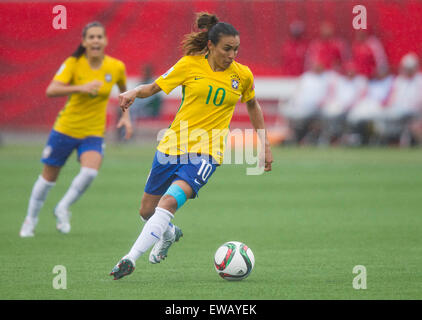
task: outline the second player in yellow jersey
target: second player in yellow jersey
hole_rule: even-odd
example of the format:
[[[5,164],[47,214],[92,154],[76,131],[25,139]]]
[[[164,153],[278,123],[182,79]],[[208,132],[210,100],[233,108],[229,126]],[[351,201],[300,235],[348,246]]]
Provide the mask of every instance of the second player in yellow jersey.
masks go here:
[[[54,130],[76,138],[83,138],[89,136],[96,136],[103,137],[106,123],[106,110],[109,96],[114,85],[116,84],[120,87],[124,87],[126,83],[125,66],[121,61],[106,55],[103,60],[101,66],[97,69],[92,69],[85,55],[82,55],[80,58],[70,57],[63,63],[53,80],[72,85],[82,85],[95,80],[102,82],[96,94],[75,93],[71,94],[66,104],[59,114],[54,126]]]
[[[106,108],[112,88],[116,83],[122,93],[126,90],[125,66],[122,62],[104,54],[104,50],[107,44],[104,26],[98,22],[93,22],[85,26],[82,33],[82,42],[74,53],[61,66],[46,90],[47,96],[52,97],[69,96],[66,104],[59,114],[54,125],[42,154],[43,170],[33,187],[28,206],[27,214],[20,231],[20,237],[33,237],[38,220],[38,216],[49,191],[55,184],[61,169],[75,150],[81,167],[80,171],[73,180],[67,192],[53,210],[57,220],[56,229],[64,234],[70,232],[70,215],[69,207],[81,197],[95,178],[102,163],[104,148],[104,134],[106,123]],[[128,111],[119,120],[118,127],[124,126],[126,130],[126,138],[130,137],[132,129]]]

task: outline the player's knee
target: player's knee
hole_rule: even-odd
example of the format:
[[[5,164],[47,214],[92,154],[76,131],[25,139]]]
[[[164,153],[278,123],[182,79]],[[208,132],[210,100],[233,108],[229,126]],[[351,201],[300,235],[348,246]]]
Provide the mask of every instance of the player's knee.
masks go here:
[[[164,207],[167,207],[167,209],[173,212],[182,207],[185,202],[186,202],[187,198],[187,197],[184,191],[180,186],[176,184],[172,184],[165,193],[160,201]]]
[[[165,194],[161,199],[158,205],[160,207],[169,211],[173,213],[177,210],[178,206],[177,200],[171,195]]]

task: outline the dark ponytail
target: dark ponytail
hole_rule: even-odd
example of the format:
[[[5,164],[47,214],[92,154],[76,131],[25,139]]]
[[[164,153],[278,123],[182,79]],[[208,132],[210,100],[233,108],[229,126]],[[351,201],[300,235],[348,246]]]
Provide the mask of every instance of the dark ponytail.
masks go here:
[[[83,29],[82,34],[82,38],[85,38],[87,32],[89,28],[94,27],[99,27],[103,28],[105,35],[105,28],[103,24],[97,21],[95,21],[87,24]],[[86,49],[86,48],[81,45],[83,44],[80,44],[76,50],[75,50],[71,56],[76,57],[77,59],[79,58],[85,53]]]
[[[72,56],[77,58],[77,59],[81,57],[85,52],[86,51],[85,47],[82,46],[82,44],[80,44],[77,49],[73,52]]]
[[[219,20],[217,16],[206,12],[201,12],[196,14],[195,26],[194,26],[197,31],[195,31],[189,34],[185,35],[184,39],[182,42],[182,47],[185,55],[193,55],[200,54],[206,52],[207,48],[208,36],[209,31],[213,26],[217,24]]]
[[[182,47],[185,55],[194,55],[206,53],[208,49],[207,45],[209,39],[215,45],[217,45],[222,35],[235,36],[239,35],[239,33],[231,24],[223,22],[219,22],[218,16],[205,12],[201,12],[196,15],[195,27],[200,31],[195,31],[189,34],[185,35],[184,39],[182,42]]]

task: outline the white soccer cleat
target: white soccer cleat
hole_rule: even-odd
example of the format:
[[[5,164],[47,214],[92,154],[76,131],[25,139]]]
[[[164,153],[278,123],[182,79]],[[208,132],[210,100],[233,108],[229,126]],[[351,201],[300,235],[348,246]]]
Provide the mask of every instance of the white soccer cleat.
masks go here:
[[[65,209],[58,209],[57,206],[54,210],[54,214],[56,217],[56,229],[60,232],[64,234],[65,234],[69,233],[71,229],[70,220],[71,216],[71,212]]]
[[[159,263],[167,257],[168,251],[171,245],[175,242],[179,241],[179,240],[183,235],[181,229],[176,226],[175,227],[175,232],[173,236],[169,239],[163,239],[163,237],[156,243],[150,253],[149,258],[150,263],[154,264]]]
[[[126,256],[120,260],[112,270],[110,274],[112,276],[114,276],[114,280],[116,280],[120,279],[125,276],[130,275],[135,269],[135,261]]]
[[[38,218],[34,218],[26,217],[19,233],[20,237],[24,238],[27,237],[34,237],[35,233],[34,235],[35,228],[37,224],[38,220]]]

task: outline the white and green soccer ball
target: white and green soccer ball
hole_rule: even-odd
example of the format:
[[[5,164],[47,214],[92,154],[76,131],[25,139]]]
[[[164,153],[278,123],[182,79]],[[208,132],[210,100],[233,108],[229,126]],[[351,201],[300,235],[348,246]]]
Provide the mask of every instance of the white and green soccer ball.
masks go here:
[[[254,267],[255,261],[254,255],[252,251],[248,246],[241,242],[237,241],[229,241],[220,246],[217,250],[214,256],[214,264],[216,272],[224,279],[229,280],[240,280],[244,279],[249,276]]]

